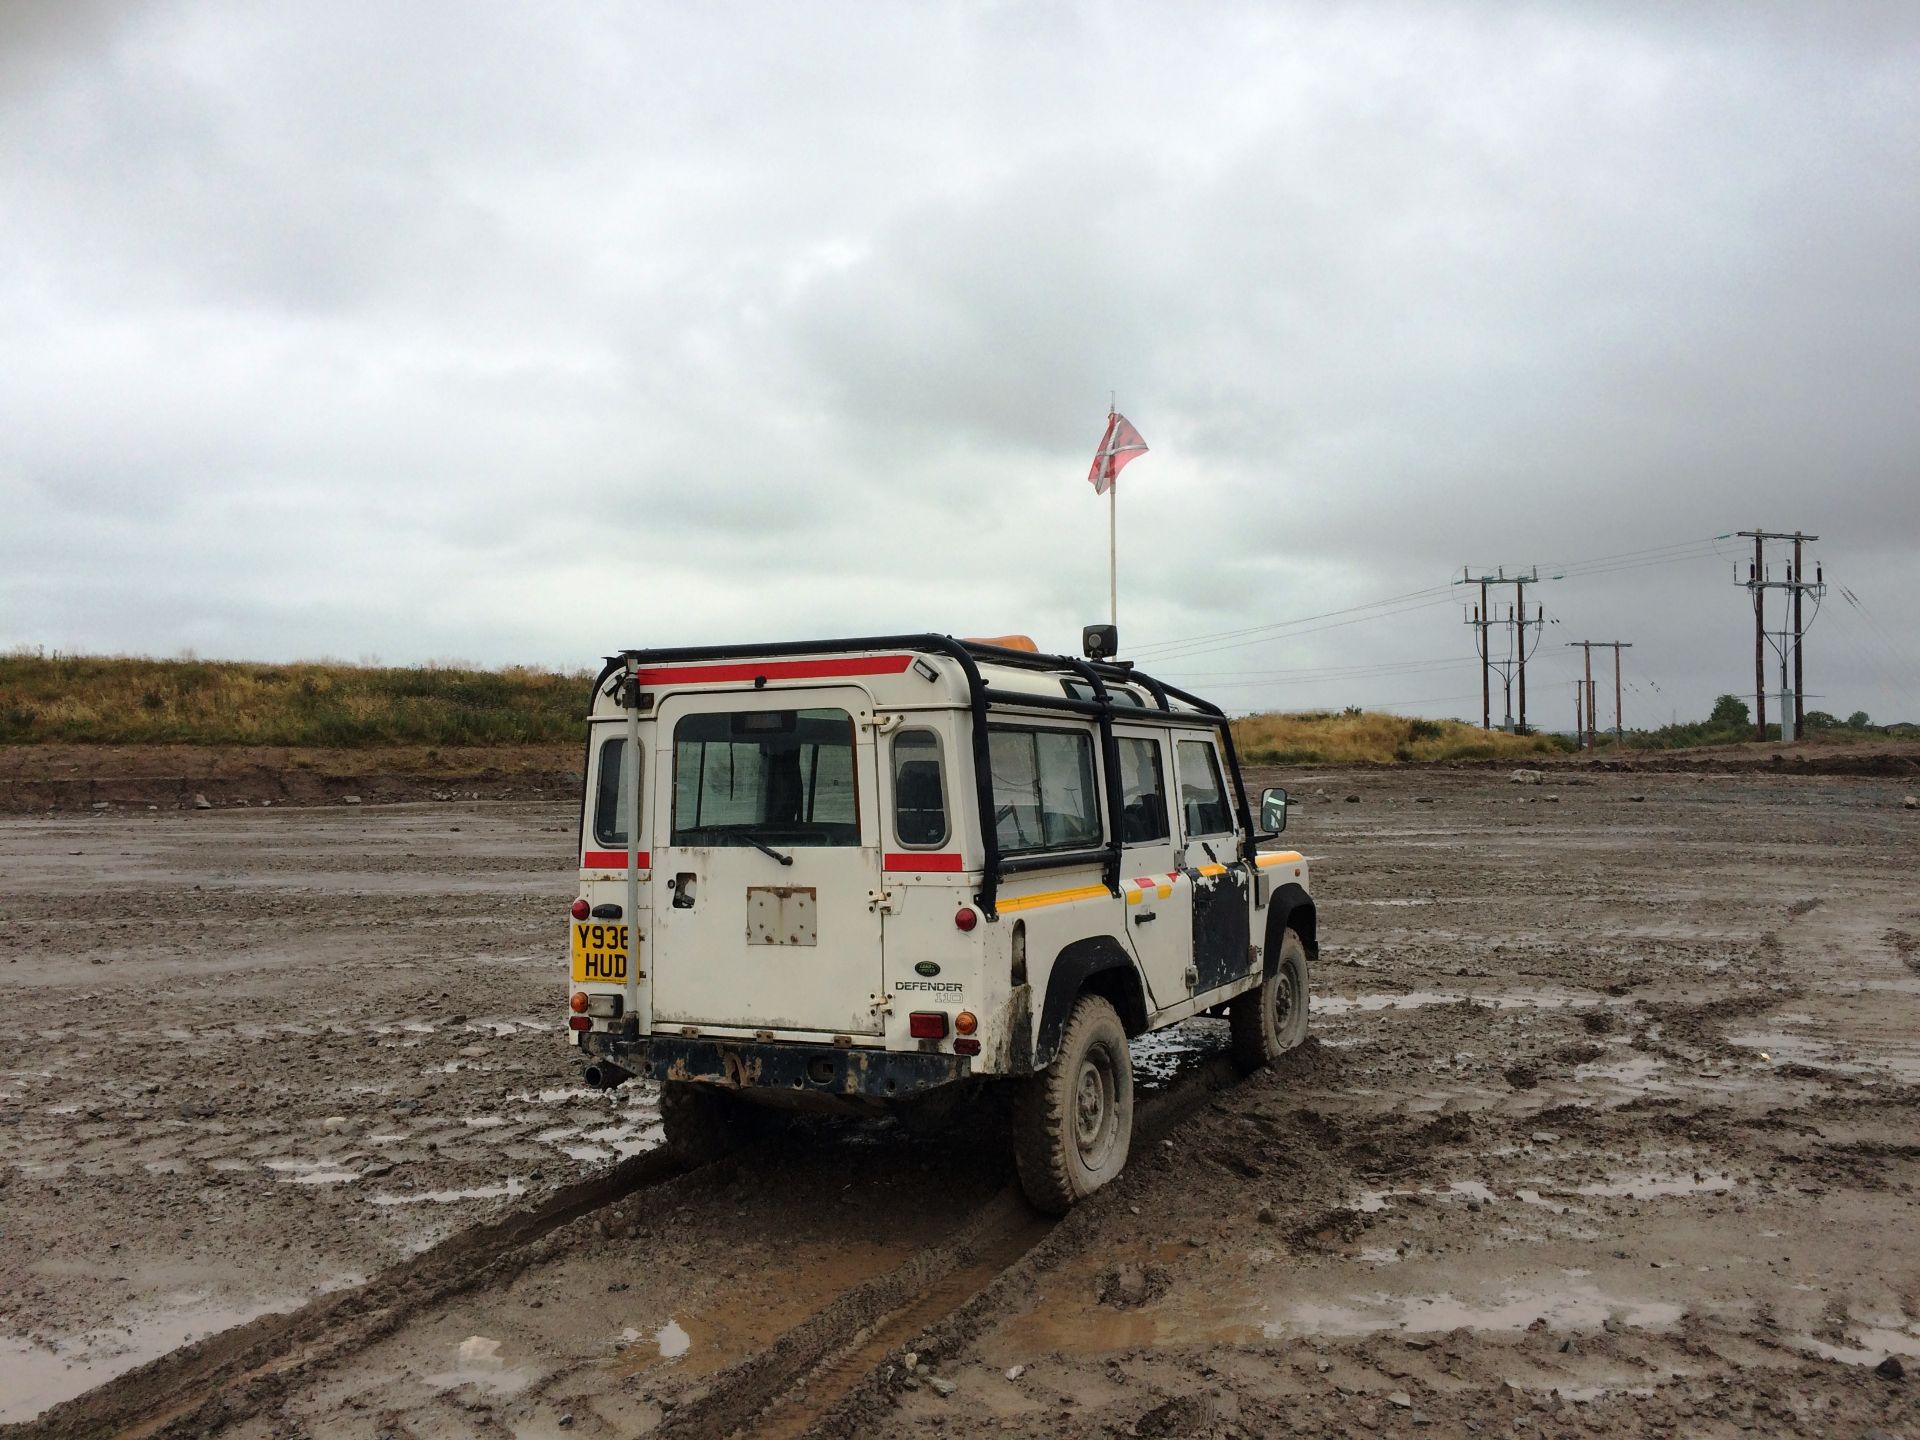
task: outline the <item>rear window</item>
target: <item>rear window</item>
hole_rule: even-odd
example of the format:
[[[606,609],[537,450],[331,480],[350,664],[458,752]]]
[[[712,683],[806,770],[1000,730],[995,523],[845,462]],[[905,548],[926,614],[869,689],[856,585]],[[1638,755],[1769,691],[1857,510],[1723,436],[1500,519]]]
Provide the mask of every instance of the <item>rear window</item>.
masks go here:
[[[860,844],[854,760],[855,733],[851,716],[843,709],[821,708],[707,713],[683,716],[674,727],[673,845],[746,846],[756,841],[796,846],[852,846]]]
[[[627,743],[623,737],[607,741],[601,748],[594,812],[594,836],[600,845],[611,848],[624,848],[628,842],[628,791],[623,769]]]
[[[896,838],[904,848],[932,848],[944,844],[948,836],[941,745],[938,733],[925,728],[899,731],[891,745]]]
[[[1085,732],[993,726],[989,733],[996,834],[1001,852],[1006,855],[1054,849],[1088,848],[1101,842],[1091,736]]]

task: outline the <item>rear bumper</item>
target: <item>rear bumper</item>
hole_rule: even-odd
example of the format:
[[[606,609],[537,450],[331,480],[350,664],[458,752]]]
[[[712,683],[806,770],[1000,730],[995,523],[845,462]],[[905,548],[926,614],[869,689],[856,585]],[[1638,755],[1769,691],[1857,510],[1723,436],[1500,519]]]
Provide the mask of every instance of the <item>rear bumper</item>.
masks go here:
[[[581,1051],[649,1079],[711,1083],[739,1089],[762,1089],[831,1095],[860,1096],[879,1100],[904,1099],[971,1076],[971,1058],[936,1052],[894,1052],[788,1042],[751,1042],[659,1036],[633,1040],[602,1032],[586,1032],[581,1035]]]

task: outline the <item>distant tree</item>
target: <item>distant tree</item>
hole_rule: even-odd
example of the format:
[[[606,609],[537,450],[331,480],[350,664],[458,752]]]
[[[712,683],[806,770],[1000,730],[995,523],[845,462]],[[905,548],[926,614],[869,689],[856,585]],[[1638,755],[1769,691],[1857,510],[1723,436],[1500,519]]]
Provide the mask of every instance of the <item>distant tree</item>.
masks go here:
[[[1732,694],[1723,694],[1717,698],[1709,717],[1708,725],[1716,729],[1746,728],[1751,724],[1750,710],[1745,701]]]
[[[1854,729],[1866,729],[1872,724],[1866,711],[1855,711],[1848,717],[1847,726]]]
[[[1804,723],[1806,731],[1831,730],[1840,728],[1842,723],[1835,715],[1819,710],[1813,710],[1806,713]]]

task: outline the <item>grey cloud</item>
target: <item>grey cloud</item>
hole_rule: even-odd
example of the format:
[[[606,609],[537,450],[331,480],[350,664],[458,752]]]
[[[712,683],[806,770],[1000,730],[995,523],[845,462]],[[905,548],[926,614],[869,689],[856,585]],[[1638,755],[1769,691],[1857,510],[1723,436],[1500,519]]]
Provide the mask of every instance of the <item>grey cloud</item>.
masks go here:
[[[1122,480],[1123,633],[1144,645],[1441,585],[1461,566],[1580,559],[1762,524],[1820,530],[1829,567],[1894,617],[1913,606],[1920,193],[1907,181],[1920,113],[1911,85],[1920,23],[1906,6],[1591,5],[717,7],[548,12],[427,4],[368,11],[179,2],[147,9],[36,7],[0,75],[0,343],[14,360],[0,383],[0,642],[258,655],[331,653],[572,663],[617,644],[921,626],[971,632],[1026,629],[1059,646],[1105,608],[1105,515],[1082,480],[1111,387],[1155,449]],[[1647,682],[1684,714],[1750,681],[1744,601],[1710,547],[1700,558],[1543,585],[1563,635],[1628,631]],[[1269,678],[1312,667],[1441,660],[1470,652],[1457,612],[1448,605],[1169,661],[1241,705],[1381,701],[1477,713],[1472,668],[1311,683]],[[1920,707],[1886,636],[1830,604],[1809,646],[1810,676],[1875,713]],[[1572,673],[1543,653],[1542,697]]]

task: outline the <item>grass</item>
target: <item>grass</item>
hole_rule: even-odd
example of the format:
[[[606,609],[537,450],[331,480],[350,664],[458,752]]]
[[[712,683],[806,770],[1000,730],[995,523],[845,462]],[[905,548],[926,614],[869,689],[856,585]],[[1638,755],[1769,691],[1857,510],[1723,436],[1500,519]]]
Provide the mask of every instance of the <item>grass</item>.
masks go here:
[[[286,745],[340,748],[388,744],[477,745],[578,741],[582,732],[588,676],[518,668],[487,670],[450,666],[388,668],[319,661],[284,665],[132,657],[80,657],[18,652],[0,656],[0,743]],[[1256,715],[1233,722],[1243,760],[1267,764],[1336,764],[1519,758],[1565,748],[1551,737],[1492,734],[1466,724],[1355,711]]]
[[[516,668],[488,670],[441,666],[380,669],[329,662],[280,664],[14,653],[0,656],[0,743],[163,743],[285,745],[344,747],[384,744],[485,745],[579,739],[590,676]]]
[[[1551,735],[1517,735],[1487,731],[1460,721],[1411,718],[1382,713],[1353,710],[1342,712],[1312,712],[1252,715],[1233,721],[1236,746],[1243,761],[1255,764],[1383,764],[1444,761],[1524,759],[1530,756],[1564,753],[1569,747],[1563,740]]]

